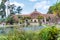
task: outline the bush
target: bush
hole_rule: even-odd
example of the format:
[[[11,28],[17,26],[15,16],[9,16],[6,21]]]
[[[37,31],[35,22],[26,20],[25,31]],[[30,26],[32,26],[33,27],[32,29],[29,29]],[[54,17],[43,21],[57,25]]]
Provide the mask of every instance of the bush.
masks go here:
[[[14,33],[9,33],[8,36],[8,40],[38,40],[37,36],[38,37],[35,33],[31,32],[33,31],[27,32],[23,32],[19,31],[21,32],[17,31],[12,32]]]
[[[15,17],[14,19],[14,16],[8,16],[5,21],[6,21],[7,25],[8,23],[13,25],[14,23],[18,23],[18,18]]]
[[[25,20],[21,19],[19,20],[20,24],[24,23],[24,21]]]
[[[57,40],[58,34],[58,29],[54,26],[46,28],[45,28],[42,30],[41,30],[39,34],[40,40]]]

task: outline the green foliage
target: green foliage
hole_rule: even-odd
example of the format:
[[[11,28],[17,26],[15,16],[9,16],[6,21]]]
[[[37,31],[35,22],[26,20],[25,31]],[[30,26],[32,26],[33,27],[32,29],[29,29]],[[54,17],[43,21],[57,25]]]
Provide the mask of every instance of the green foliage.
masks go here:
[[[39,22],[40,26],[42,24],[41,20],[45,17],[41,16],[38,16],[37,18]]]
[[[16,29],[13,33],[9,33],[8,36],[8,40],[38,40],[38,36],[37,38],[38,35],[31,31],[30,32],[26,32],[22,31],[24,32],[20,31],[16,31]]]
[[[39,34],[40,40],[57,40],[58,34],[58,29],[54,26],[50,27],[49,27],[42,30],[41,31]]]
[[[10,9],[10,15],[11,15],[15,14],[15,10],[14,12],[16,6],[13,4],[7,7]]]
[[[46,18],[46,21],[49,21],[50,19],[50,17]]]
[[[24,20],[22,19],[19,20],[20,23],[24,23]]]
[[[1,1],[5,3],[7,1],[8,0],[3,0]]]
[[[10,16],[6,18],[6,23],[8,23],[12,24],[16,22],[13,17],[14,16]]]
[[[50,27],[48,27],[38,31],[32,32],[34,31],[27,31],[27,32],[23,30],[23,31],[15,29],[14,28],[13,32],[9,32],[9,34],[6,34],[8,35],[1,38],[3,40],[57,40],[59,30],[58,32],[58,29],[54,26]]]
[[[60,17],[60,2],[56,3],[55,5],[51,6],[50,7],[48,13],[49,14],[54,14]]]
[[[22,19],[31,19],[31,17],[27,16]]]
[[[38,19],[43,19],[45,17],[41,16],[38,16]]]
[[[5,8],[6,8],[5,4],[2,2],[1,1],[0,8],[0,14],[2,17],[3,19],[4,17],[5,16],[6,16]]]
[[[18,15],[22,10],[21,6],[18,6],[17,9],[16,8]]]
[[[19,14],[22,10],[23,9],[19,6],[17,7],[13,4],[7,7],[10,9],[10,13],[12,13],[10,15],[17,13]]]

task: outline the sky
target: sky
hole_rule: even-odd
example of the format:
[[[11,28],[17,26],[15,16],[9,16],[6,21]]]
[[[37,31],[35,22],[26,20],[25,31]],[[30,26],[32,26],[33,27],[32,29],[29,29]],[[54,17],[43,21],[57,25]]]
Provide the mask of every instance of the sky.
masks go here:
[[[33,9],[37,9],[37,11],[43,14],[46,14],[50,6],[54,5],[55,4],[57,0],[9,0],[10,2],[10,4],[14,4],[18,7],[19,6],[21,6],[23,10],[22,11],[21,13],[24,14],[29,14],[35,10]],[[0,1],[1,3],[1,0]]]

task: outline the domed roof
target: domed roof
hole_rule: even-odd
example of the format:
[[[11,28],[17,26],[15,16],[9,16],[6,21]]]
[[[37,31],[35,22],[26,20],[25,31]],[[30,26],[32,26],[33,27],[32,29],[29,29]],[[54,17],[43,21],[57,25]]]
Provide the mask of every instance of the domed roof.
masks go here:
[[[36,14],[40,15],[41,13],[36,10],[38,9],[36,9],[30,14],[33,15],[31,14]]]
[[[38,9],[36,9],[30,14],[31,18],[36,18],[41,15],[43,15],[41,13],[36,10]]]

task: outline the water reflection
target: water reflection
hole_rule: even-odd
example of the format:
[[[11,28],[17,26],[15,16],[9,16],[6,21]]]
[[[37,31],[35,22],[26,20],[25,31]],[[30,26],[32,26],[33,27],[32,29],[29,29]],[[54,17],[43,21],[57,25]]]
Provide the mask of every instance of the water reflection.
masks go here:
[[[25,31],[29,31],[30,30],[34,31],[39,30],[45,27],[37,25],[19,25],[21,26],[17,27],[17,29]],[[14,30],[15,27],[11,26],[12,27],[0,27],[0,34],[5,34],[9,33],[9,32]]]
[[[0,34],[8,34],[9,32],[14,30],[14,28],[12,27],[0,27]]]
[[[21,29],[27,31],[31,30],[34,31],[39,30],[45,27],[37,25],[27,25],[24,27],[19,29]]]

